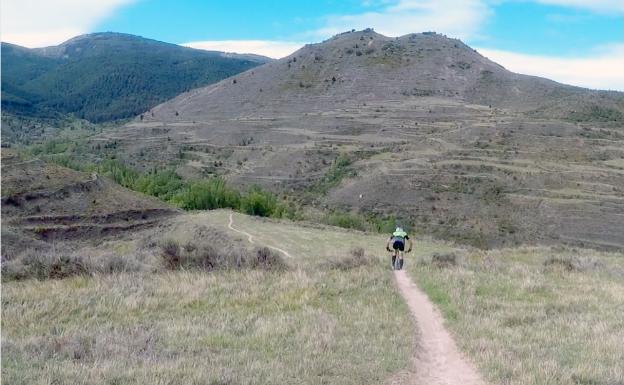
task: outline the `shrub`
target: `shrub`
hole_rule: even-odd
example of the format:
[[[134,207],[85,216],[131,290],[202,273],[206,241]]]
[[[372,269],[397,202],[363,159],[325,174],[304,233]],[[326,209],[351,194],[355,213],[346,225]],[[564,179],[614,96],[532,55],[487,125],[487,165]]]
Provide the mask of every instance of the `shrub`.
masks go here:
[[[88,264],[82,257],[65,255],[58,255],[33,251],[29,251],[24,255],[6,262],[2,266],[2,277],[3,281],[14,280],[20,280],[34,278],[41,280],[48,279],[60,279],[78,275],[88,274],[90,270]]]
[[[258,187],[252,187],[246,195],[241,198],[240,207],[241,212],[246,214],[266,217],[273,216],[281,216],[281,208],[278,203],[275,195]]]
[[[184,183],[180,177],[172,170],[163,170],[138,176],[134,182],[132,188],[145,194],[154,196],[164,200],[169,200],[184,187]]]
[[[353,213],[344,213],[334,212],[324,218],[323,222],[330,225],[340,227],[361,230],[363,231],[367,229],[367,224],[365,219],[360,215]]]
[[[270,249],[266,247],[262,247],[255,250],[254,258],[250,262],[250,267],[256,269],[276,271],[282,271],[287,269],[287,265],[281,256]]]
[[[287,269],[287,265],[280,255],[265,247],[256,249],[251,251],[229,244],[223,245],[220,248],[208,243],[192,244],[187,244],[184,248],[180,248],[177,242],[172,240],[167,240],[161,244],[162,257],[166,268],[170,270],[187,269],[196,269],[208,271],[230,269],[255,269],[275,271],[282,271]]]
[[[457,265],[457,256],[453,253],[435,253],[432,257],[431,263],[435,266],[441,268],[453,266]]]
[[[98,171],[104,175],[111,177],[114,181],[123,186],[131,189],[135,189],[135,183],[139,177],[139,173],[127,167],[121,163],[115,160],[108,160],[101,163],[98,168]]]
[[[215,178],[205,181],[201,181],[193,183],[173,197],[172,201],[181,207],[188,210],[200,210],[222,208],[230,208],[237,209],[240,204],[240,196],[238,192],[228,187],[223,179],[219,178]]]
[[[369,266],[373,265],[378,261],[373,257],[366,254],[363,248],[359,247],[351,250],[349,255],[331,260],[325,263],[325,267],[330,269],[341,270],[349,270],[364,266]]]

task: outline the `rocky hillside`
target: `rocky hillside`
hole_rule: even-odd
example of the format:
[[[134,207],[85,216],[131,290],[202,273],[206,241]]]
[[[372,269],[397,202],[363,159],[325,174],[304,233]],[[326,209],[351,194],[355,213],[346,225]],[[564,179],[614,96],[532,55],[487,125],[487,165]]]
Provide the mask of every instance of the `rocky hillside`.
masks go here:
[[[321,111],[337,105],[349,105],[380,100],[404,100],[416,97],[440,97],[462,102],[506,108],[542,116],[571,118],[577,120],[624,121],[624,93],[595,91],[560,84],[546,79],[512,73],[484,57],[461,41],[433,33],[412,34],[392,39],[369,30],[340,34],[322,43],[308,45],[287,57],[210,86],[185,93],[153,110],[156,120],[184,120],[216,115],[227,116],[242,116],[275,110],[297,112]]]

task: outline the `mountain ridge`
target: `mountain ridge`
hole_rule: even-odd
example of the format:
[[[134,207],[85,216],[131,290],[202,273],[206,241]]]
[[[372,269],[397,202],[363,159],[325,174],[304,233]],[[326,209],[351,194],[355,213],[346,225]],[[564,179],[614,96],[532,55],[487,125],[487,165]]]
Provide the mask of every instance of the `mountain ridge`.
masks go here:
[[[2,42],[2,100],[3,112],[13,113],[35,117],[54,113],[73,114],[77,117],[97,122],[133,117],[154,105],[175,96],[182,91],[211,83],[256,66],[271,59],[259,57],[236,57],[215,51],[203,51],[128,34],[105,32],[77,36],[57,46],[32,49]]]

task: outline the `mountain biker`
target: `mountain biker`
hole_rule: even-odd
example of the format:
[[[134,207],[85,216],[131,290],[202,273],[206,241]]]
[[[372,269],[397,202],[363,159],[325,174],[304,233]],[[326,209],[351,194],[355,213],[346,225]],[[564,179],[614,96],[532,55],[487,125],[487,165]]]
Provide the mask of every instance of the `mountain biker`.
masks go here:
[[[406,241],[409,242],[409,246],[407,252],[411,252],[413,244],[408,235],[401,227],[396,227],[396,230],[392,234],[388,240],[386,244],[386,251],[393,252],[392,257],[392,265],[394,269],[397,256],[399,258],[398,265],[398,270],[401,270],[403,266],[403,259]]]

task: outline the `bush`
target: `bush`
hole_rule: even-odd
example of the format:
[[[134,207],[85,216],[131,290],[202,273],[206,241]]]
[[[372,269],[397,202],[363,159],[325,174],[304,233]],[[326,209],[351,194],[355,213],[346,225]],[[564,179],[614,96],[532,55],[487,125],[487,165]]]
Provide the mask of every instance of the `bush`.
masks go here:
[[[367,230],[367,224],[365,219],[361,215],[352,213],[344,213],[334,212],[324,218],[323,222],[330,225],[340,227],[359,230],[363,231]]]
[[[167,239],[160,245],[162,252],[162,257],[166,268],[171,270],[175,270],[180,268],[182,264],[182,259],[179,244],[174,240]]]
[[[199,210],[223,208],[229,208],[238,209],[240,204],[240,196],[238,192],[228,187],[223,179],[219,178],[215,178],[210,180],[197,182],[193,183],[185,189],[178,193],[171,201],[188,210]]]
[[[169,200],[182,189],[185,185],[181,178],[172,170],[166,170],[162,171],[157,171],[139,176],[133,183],[132,189],[141,192],[145,194],[154,196],[164,200]]]
[[[63,255],[59,255],[30,251],[22,256],[2,264],[2,277],[3,281],[14,280],[20,280],[34,278],[41,280],[48,279],[60,279],[78,275],[89,274],[89,266],[82,257]]]
[[[97,171],[111,178],[116,182],[121,185],[128,188],[133,189],[135,188],[135,183],[139,177],[139,173],[127,167],[121,163],[115,160],[108,160],[100,164]]]
[[[166,240],[160,246],[162,251],[161,255],[166,268],[170,270],[189,269],[196,269],[208,271],[231,269],[257,269],[271,271],[282,271],[287,269],[287,265],[279,254],[277,254],[265,247],[256,249],[251,251],[232,245],[224,245],[220,248],[208,243],[202,243],[198,244],[190,243],[181,248],[175,240]]]
[[[435,266],[441,268],[455,266],[457,263],[457,256],[453,253],[446,253],[438,254],[440,253],[437,253],[433,254],[431,263]]]
[[[346,256],[337,258],[329,261],[325,263],[325,267],[330,269],[341,270],[349,270],[364,266],[369,266],[373,265],[378,261],[373,257],[366,254],[363,248],[359,247],[351,250],[350,254]]]
[[[287,269],[287,265],[281,256],[270,249],[266,247],[262,247],[255,250],[255,258],[251,259],[249,267],[257,269],[265,270],[278,271],[282,271]]]
[[[253,187],[246,195],[241,198],[240,207],[240,211],[246,214],[266,217],[275,216],[281,216],[282,209],[278,203],[275,195],[258,187]]]

